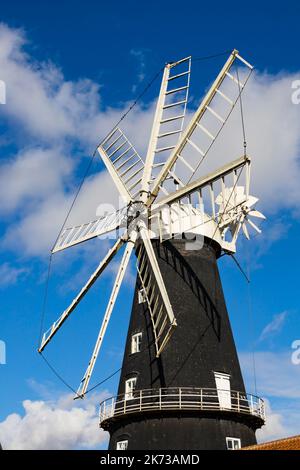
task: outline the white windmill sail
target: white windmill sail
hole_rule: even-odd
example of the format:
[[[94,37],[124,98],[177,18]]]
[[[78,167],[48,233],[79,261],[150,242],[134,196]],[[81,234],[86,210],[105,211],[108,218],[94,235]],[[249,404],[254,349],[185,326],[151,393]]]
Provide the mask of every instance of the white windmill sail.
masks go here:
[[[190,81],[191,63],[191,56],[165,65],[159,96],[158,99],[150,138],[147,153],[142,183],[142,188],[146,193],[151,189],[151,185],[174,148],[182,133],[186,111]]]
[[[143,172],[144,170],[144,163],[137,151],[125,135],[120,128],[115,128],[105,139],[98,148],[98,151],[112,178],[125,202],[128,203],[134,199],[140,191]]]
[[[205,96],[184,132],[179,142],[172,151],[170,156],[153,183],[151,191],[151,198],[148,199],[148,206],[156,198],[165,180],[171,177],[175,183],[182,187],[191,180],[225,124],[240,96],[247,82],[253,67],[240,56],[235,49],[231,54],[211,87]],[[243,74],[241,80],[236,78],[236,69],[234,66],[236,59],[246,68],[247,72]],[[222,115],[216,110],[222,107]],[[164,192],[167,191],[165,187]]]
[[[165,286],[163,279],[147,229],[142,229],[141,234],[142,240],[137,249],[137,270],[148,306],[152,324],[157,357],[161,354],[170,338],[177,324],[174,314]]]
[[[155,210],[160,208],[167,204],[171,204],[192,195],[205,186],[210,185],[224,177],[230,174],[234,174],[239,169],[250,163],[251,160],[249,156],[243,156],[225,165],[217,170],[190,183],[181,188],[167,196],[159,200],[154,206]]]
[[[39,348],[39,352],[42,352],[45,347],[61,327],[83,298],[110,262],[114,257],[126,240],[126,235],[120,238],[119,238],[100,263],[97,268],[83,287],[66,310],[62,314],[43,335],[41,343]]]
[[[122,226],[124,226],[127,219],[127,206],[117,211],[96,219],[90,222],[63,229],[56,242],[52,250],[52,254],[88,240],[115,230]]]

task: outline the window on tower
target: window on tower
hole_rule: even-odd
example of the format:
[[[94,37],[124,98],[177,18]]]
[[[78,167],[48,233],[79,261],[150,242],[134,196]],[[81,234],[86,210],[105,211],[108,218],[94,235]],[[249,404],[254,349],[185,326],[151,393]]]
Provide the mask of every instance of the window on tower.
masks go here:
[[[137,333],[133,335],[132,334],[131,347],[131,352],[132,354],[137,353],[141,351],[142,333],[140,332],[141,333]]]
[[[129,400],[134,398],[134,391],[136,387],[137,377],[134,377],[127,380],[126,379],[125,386],[125,400]]]
[[[121,440],[123,441],[118,441],[116,446],[116,450],[127,450],[128,446],[128,440]]]
[[[145,290],[146,289],[142,288],[138,291],[138,303],[140,304],[146,302],[146,295]]]
[[[237,438],[230,437],[226,437],[226,441],[227,449],[230,450],[236,450],[241,448],[241,439]]]

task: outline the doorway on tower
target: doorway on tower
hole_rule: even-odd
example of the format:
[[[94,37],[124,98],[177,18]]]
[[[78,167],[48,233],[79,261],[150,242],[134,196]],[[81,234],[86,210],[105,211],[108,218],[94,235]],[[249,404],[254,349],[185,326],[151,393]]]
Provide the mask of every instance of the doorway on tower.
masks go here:
[[[230,376],[231,375],[218,372],[214,372],[214,374],[216,385],[217,392],[220,408],[225,409],[232,409],[231,396]]]

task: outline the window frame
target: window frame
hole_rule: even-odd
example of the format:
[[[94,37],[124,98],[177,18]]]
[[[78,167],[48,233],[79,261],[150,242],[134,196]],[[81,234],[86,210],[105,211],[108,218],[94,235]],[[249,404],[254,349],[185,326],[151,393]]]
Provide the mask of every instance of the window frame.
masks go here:
[[[128,448],[128,439],[122,439],[124,440],[117,441],[116,446],[116,450],[127,450]],[[127,446],[124,448],[118,448],[121,443],[121,445],[124,444]]]
[[[234,450],[241,449],[241,440],[240,438],[232,437],[226,437],[226,444],[227,450]],[[235,443],[239,444],[238,445],[238,447],[235,447]],[[232,444],[232,447],[229,447],[229,443]]]
[[[125,381],[125,389],[124,400],[126,401],[134,398],[133,394],[136,387],[137,379],[137,377],[131,377]],[[130,382],[135,384],[133,386],[130,391],[129,389],[128,391],[127,387]]]
[[[142,286],[138,291],[138,303],[141,304],[146,302],[147,300],[145,290]]]
[[[141,352],[141,348],[142,336],[143,336],[142,332],[138,332],[138,333],[133,334],[131,338],[131,354],[135,354]],[[134,347],[135,345],[135,349]],[[139,338],[141,339],[138,339]]]

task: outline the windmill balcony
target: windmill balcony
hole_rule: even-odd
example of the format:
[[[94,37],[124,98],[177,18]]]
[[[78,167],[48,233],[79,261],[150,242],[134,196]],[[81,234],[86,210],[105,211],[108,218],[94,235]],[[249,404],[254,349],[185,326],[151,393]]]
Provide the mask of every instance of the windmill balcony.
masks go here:
[[[124,394],[104,400],[100,404],[100,427],[105,429],[110,421],[115,419],[124,418],[130,414],[150,413],[159,412],[163,413],[167,411],[170,412],[217,412],[241,414],[260,421],[262,425],[265,421],[265,408],[264,401],[257,396],[236,391],[232,391],[209,388],[179,387],[175,388],[167,388],[136,390],[128,394]]]

